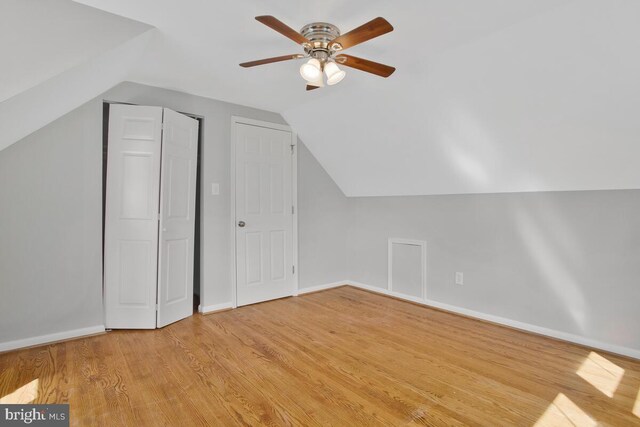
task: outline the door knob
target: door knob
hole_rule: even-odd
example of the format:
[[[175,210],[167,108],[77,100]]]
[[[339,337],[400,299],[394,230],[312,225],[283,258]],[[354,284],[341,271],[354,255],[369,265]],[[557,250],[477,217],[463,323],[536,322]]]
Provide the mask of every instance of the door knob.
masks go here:
[[[245,227],[246,223],[243,221],[239,221],[238,224],[239,227]]]

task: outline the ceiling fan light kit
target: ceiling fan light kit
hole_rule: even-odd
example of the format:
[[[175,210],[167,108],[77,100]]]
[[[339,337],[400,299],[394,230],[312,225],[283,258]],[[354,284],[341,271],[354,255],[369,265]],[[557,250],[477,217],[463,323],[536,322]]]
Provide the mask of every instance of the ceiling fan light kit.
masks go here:
[[[320,73],[316,79],[312,81],[308,81],[307,84],[308,86],[312,86],[315,88],[320,88],[324,87],[324,81],[322,73]]]
[[[308,82],[315,81],[321,76],[322,72],[321,68],[321,64],[319,60],[312,57],[309,61],[301,65],[300,69],[300,73],[303,78]]]
[[[338,83],[345,77],[346,73],[345,71],[339,69],[335,62],[326,62],[324,69],[327,79],[327,85],[333,85]]]
[[[300,74],[307,82],[307,90],[311,90],[324,87],[323,72],[326,76],[326,85],[334,85],[343,80],[346,74],[337,64],[343,65],[383,77],[388,77],[395,71],[394,67],[340,53],[345,49],[349,48],[392,31],[393,27],[383,18],[379,17],[343,35],[336,26],[329,23],[317,22],[306,25],[298,32],[288,26],[272,16],[259,16],[254,18],[302,46],[305,53],[288,55],[242,63],[241,67],[250,67],[295,59],[309,58],[309,60],[300,66]]]

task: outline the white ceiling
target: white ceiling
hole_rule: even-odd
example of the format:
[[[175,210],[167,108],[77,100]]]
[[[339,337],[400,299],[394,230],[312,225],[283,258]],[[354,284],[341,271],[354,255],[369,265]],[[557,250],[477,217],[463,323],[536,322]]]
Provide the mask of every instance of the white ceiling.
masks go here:
[[[158,27],[155,38],[130,72],[129,80],[281,112],[347,196],[634,188],[640,188],[640,168],[636,167],[640,149],[640,54],[640,2],[631,0],[418,0],[395,2],[375,0],[330,0],[316,3],[300,0],[217,2],[202,0],[80,0],[86,4]],[[346,31],[380,15],[392,22],[396,31],[349,50],[352,54],[398,67],[388,80],[347,68],[347,78],[340,85],[307,93],[298,72],[298,60],[242,70],[237,64],[244,61],[300,52],[294,43],[252,19],[254,15],[271,14],[296,29],[312,21],[329,21]]]
[[[131,65],[141,54],[148,43],[151,26],[66,0],[1,0],[0,5],[0,130],[0,150],[5,148],[116,85],[129,77]]]
[[[3,60],[0,67],[0,102],[14,96],[115,47],[146,31],[149,27],[133,21],[66,0],[1,0],[0,5],[0,50]]]
[[[640,1],[583,1],[561,7],[443,52],[437,58],[429,57],[400,70],[393,79],[373,85],[358,76],[358,87],[285,111],[284,117],[298,129],[301,137],[347,195],[360,196],[576,190],[640,188],[640,35]],[[321,111],[338,113],[331,126],[313,119]]]
[[[435,57],[445,50],[471,41],[549,9],[568,0],[457,0],[403,1],[401,8],[394,2],[375,0],[333,0],[318,2],[299,0],[281,0],[267,2],[256,0],[223,3],[200,0],[76,0],[82,3],[153,25],[160,31],[157,40],[140,62],[132,78],[147,83],[279,112],[294,109],[299,105],[365,84],[368,90],[377,90],[387,82],[378,78],[353,70],[339,87],[308,93],[304,91],[305,83],[297,73],[300,61],[285,62],[251,69],[243,69],[238,66],[240,62],[291,53],[303,53],[295,43],[254,20],[255,15],[272,14],[296,30],[313,21],[331,21],[345,32],[377,16],[383,16],[395,26],[394,32],[352,49],[349,53],[397,66],[397,78],[409,83],[407,71],[413,63]]]

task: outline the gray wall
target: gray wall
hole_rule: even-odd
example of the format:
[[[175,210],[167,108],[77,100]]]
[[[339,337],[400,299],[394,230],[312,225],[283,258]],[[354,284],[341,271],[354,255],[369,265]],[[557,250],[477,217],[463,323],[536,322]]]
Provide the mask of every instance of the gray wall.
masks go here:
[[[346,255],[346,248],[351,216],[351,210],[349,200],[304,145],[300,145],[298,153],[298,205],[299,233],[299,262],[300,268],[299,287],[303,288],[343,281],[349,277],[349,273]]]
[[[635,349],[640,349],[640,308],[640,190],[434,196],[352,198],[354,216],[349,243],[349,262],[352,280],[383,288],[387,287],[387,239],[391,237],[425,240],[427,244],[427,299]],[[454,284],[455,271],[464,272],[464,286]]]
[[[383,288],[387,285],[387,238],[392,237],[426,240],[428,256],[428,299],[632,348],[640,349],[640,309],[640,190],[363,198],[346,198],[302,143],[299,149],[299,214],[300,284],[302,288],[348,279]],[[103,324],[101,289],[101,138],[102,99],[167,107],[204,116],[204,138],[202,150],[202,251],[201,282],[204,306],[231,301],[229,242],[230,234],[229,176],[230,122],[232,114],[279,123],[285,122],[277,114],[162,89],[125,82],[0,153],[0,342]],[[465,285],[454,285],[454,272],[465,272]],[[212,197],[209,192],[211,182],[220,183],[221,195]]]
[[[0,152],[0,342],[9,341],[104,324],[102,303],[101,256],[102,203],[101,199],[102,119],[101,106],[94,102],[83,106]]]
[[[203,306],[231,302],[229,238],[230,234],[230,131],[232,115],[285,124],[278,114],[167,90],[131,83],[124,83],[0,152],[0,308],[0,342],[43,335],[103,324],[101,268],[102,138],[102,100],[162,106],[204,117],[201,174],[201,293]],[[316,256],[325,260],[321,268],[306,265],[316,260],[312,257],[300,256],[300,286],[343,279],[346,253],[344,233],[333,229],[338,217],[344,215],[345,198],[307,150],[301,145],[298,168],[302,194],[299,198],[299,218],[300,248],[312,248]],[[212,182],[220,183],[220,196],[210,195]],[[315,197],[306,197],[307,191],[312,191],[324,201],[321,207]],[[322,224],[323,233],[313,232],[314,224]]]

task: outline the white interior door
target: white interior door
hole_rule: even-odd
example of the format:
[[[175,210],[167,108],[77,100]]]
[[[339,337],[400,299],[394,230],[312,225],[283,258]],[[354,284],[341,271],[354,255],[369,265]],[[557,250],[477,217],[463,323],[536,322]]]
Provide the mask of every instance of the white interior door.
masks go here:
[[[114,105],[110,107],[106,188],[104,281],[105,287],[106,328],[141,328],[148,329],[156,327],[157,262],[158,232],[159,183],[161,156],[162,108],[141,106]]]
[[[162,150],[160,217],[160,230],[157,326],[161,327],[189,316],[193,314],[193,287],[196,181],[197,159],[198,121],[187,116],[164,108],[164,126]]]
[[[292,295],[294,290],[293,209],[292,198],[292,165],[293,145],[291,132],[235,122],[236,192],[236,253],[237,305],[244,305]]]

